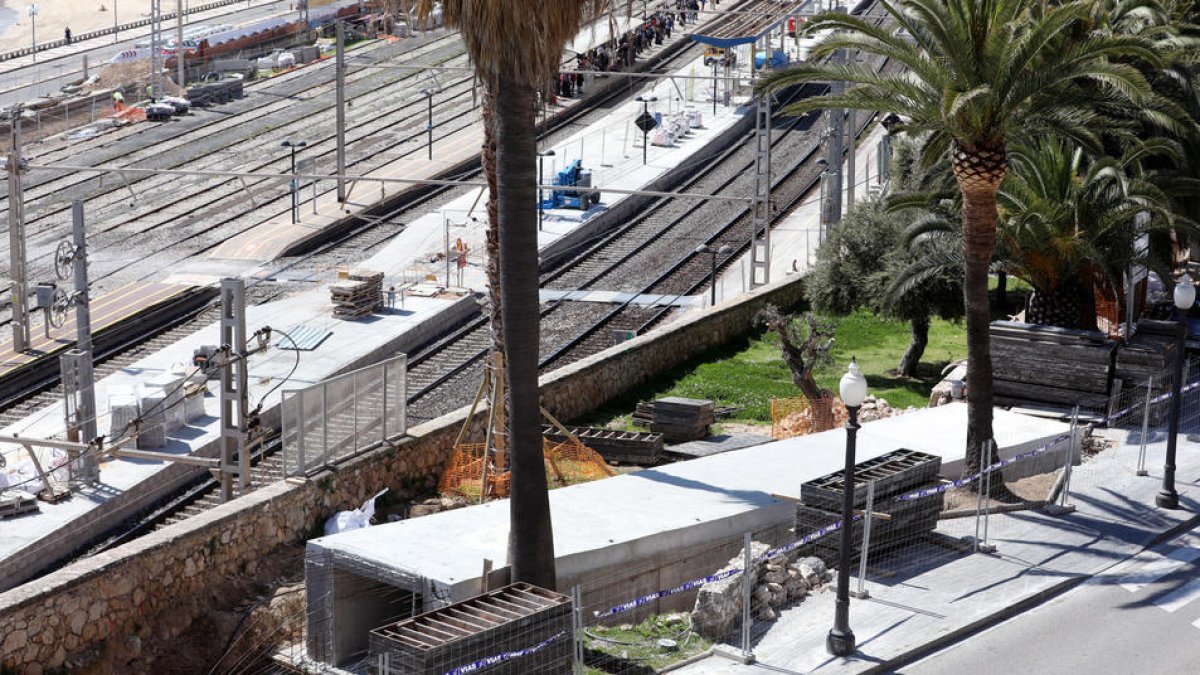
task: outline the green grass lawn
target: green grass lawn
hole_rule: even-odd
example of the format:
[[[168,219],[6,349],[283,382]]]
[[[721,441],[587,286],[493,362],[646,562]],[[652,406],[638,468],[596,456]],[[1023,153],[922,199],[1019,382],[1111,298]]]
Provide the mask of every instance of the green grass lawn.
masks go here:
[[[734,406],[742,408],[730,421],[749,423],[771,423],[771,398],[786,398],[800,395],[780,354],[777,335],[760,330],[751,336],[715,350],[666,374],[614,401],[580,423],[593,424],[615,423],[630,429],[630,414],[636,402],[670,396],[680,396],[713,400],[720,406]],[[871,393],[898,407],[925,407],[930,391],[948,362],[965,357],[965,329],[962,324],[935,320],[931,326],[929,343],[915,379],[895,376],[895,368],[909,341],[910,332],[908,323],[883,320],[863,310],[849,316],[836,319],[837,327],[832,363],[818,370],[818,383],[834,391],[852,356],[856,357],[868,380]]]

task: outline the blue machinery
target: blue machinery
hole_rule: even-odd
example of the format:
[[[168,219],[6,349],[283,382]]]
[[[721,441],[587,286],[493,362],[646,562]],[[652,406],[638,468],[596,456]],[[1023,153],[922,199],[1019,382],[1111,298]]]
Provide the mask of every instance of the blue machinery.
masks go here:
[[[560,171],[555,177],[553,185],[571,189],[557,189],[550,191],[548,198],[541,200],[540,209],[571,208],[582,210],[588,209],[590,205],[599,203],[600,197],[600,192],[580,188],[591,188],[591,171],[583,168],[580,159],[576,159]]]

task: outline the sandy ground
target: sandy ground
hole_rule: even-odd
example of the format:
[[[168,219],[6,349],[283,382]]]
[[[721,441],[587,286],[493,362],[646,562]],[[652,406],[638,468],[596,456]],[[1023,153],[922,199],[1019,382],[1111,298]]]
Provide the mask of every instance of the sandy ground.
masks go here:
[[[115,10],[118,23],[132,22],[149,16],[151,0],[75,0],[36,0],[39,9],[36,19],[36,31],[39,41],[61,39],[67,26],[76,34],[113,26]],[[31,21],[26,9],[31,3],[25,0],[0,0],[0,6],[16,11],[16,23],[0,32],[0,51],[6,51],[31,45]],[[162,0],[163,12],[174,10],[176,0]]]

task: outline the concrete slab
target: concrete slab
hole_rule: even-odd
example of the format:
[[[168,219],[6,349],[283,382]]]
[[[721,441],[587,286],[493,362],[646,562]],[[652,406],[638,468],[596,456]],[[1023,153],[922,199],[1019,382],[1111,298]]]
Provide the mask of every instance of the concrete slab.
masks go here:
[[[688,458],[698,458],[767,443],[773,440],[770,435],[740,433],[716,435],[704,439],[671,445],[664,447],[664,452],[669,455],[673,455]]]

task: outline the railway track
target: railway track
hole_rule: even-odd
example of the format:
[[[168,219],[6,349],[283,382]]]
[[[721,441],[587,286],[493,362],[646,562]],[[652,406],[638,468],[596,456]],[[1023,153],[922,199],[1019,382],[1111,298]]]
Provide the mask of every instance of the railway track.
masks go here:
[[[280,260],[276,271],[281,281],[289,270],[304,278],[304,270],[320,270],[366,257],[403,228],[402,221],[413,215],[457,198],[466,188],[445,187],[430,191],[383,217],[363,219],[359,225],[303,255]],[[478,375],[474,362],[463,358],[488,342],[486,327],[472,326],[469,322],[456,333],[436,341],[421,351],[409,376],[415,387],[437,379],[448,391],[465,386],[477,387]],[[218,502],[213,483],[206,479],[165,502],[104,541],[94,544],[83,556],[107,549],[150,529],[202,512]],[[131,363],[139,357],[211,323],[212,315],[206,312],[139,346],[134,346],[96,365],[101,376]],[[547,133],[551,141],[571,135],[579,125],[585,127],[608,115],[607,103],[633,95],[633,89],[617,87],[572,112]],[[309,285],[302,281],[274,283],[277,279],[270,276],[247,286],[251,303],[265,302]],[[273,452],[275,440],[267,444],[265,452],[254,460],[253,479],[256,485],[282,478],[281,458]],[[4,411],[8,419],[19,419],[58,400],[62,393],[55,390],[41,392]],[[667,58],[657,69],[669,70],[675,61],[694,58],[700,48],[692,45]],[[435,363],[461,361],[467,366],[447,375]]]
[[[74,196],[88,196],[89,246],[96,253],[90,274],[98,291],[151,276],[169,265],[202,254],[235,235],[288,210],[290,193],[286,181],[267,179],[243,182],[236,179],[183,179],[173,176],[147,177],[135,184],[143,196],[143,204],[131,213],[125,184],[111,179],[102,188],[98,177],[70,176],[39,187],[30,202],[29,237],[31,279],[49,269],[55,231],[64,231],[67,214],[63,209]],[[142,166],[235,169],[286,173],[289,167],[278,146],[283,138],[299,136],[302,129],[313,146],[306,155],[326,164],[331,163],[334,150],[332,123],[321,128],[310,120],[329,109],[322,99],[310,98],[300,102],[286,102],[292,111],[286,124],[256,115],[242,119],[241,125],[223,124],[217,130],[202,128],[201,145],[217,144],[245,157],[266,157],[251,164],[233,166],[226,155],[216,153],[189,160],[193,153],[184,142],[163,151],[149,150],[128,153],[128,163]],[[424,124],[414,119],[425,101],[412,98],[404,82],[416,74],[397,79],[394,71],[381,71],[390,74],[382,89],[373,82],[349,87],[351,101],[372,96],[391,108],[358,112],[348,133],[349,152],[361,159],[351,164],[353,171],[368,171],[419,149],[423,146]],[[445,121],[453,132],[469,123],[470,95],[468,82],[463,77],[447,85],[443,92],[457,119]],[[431,66],[462,56],[457,47],[452,54],[435,57]],[[143,154],[158,152],[147,160]]]

